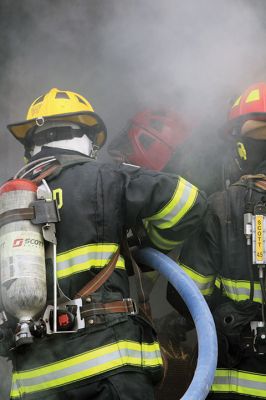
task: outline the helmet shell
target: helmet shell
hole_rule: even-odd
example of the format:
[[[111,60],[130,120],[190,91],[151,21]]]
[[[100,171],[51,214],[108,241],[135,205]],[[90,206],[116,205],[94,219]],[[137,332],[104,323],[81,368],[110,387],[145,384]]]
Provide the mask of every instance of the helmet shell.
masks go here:
[[[27,135],[33,127],[39,124],[43,124],[46,120],[55,121],[68,121],[85,126],[92,127],[95,131],[95,144],[100,147],[104,144],[107,135],[105,126],[101,118],[94,112],[93,108],[86,98],[77,93],[66,90],[60,90],[56,88],[52,88],[50,91],[34,100],[30,106],[27,113],[26,120],[22,122],[8,125],[8,128],[15,137],[17,139],[24,144]]]
[[[232,106],[229,112],[228,119],[228,130],[231,134],[235,128],[240,128],[245,122],[249,120],[260,121],[266,121],[266,83],[262,82],[259,82],[248,87],[236,100]]]
[[[108,150],[112,157],[137,165],[159,171],[163,169],[170,160],[178,147],[186,140],[189,135],[187,127],[179,115],[171,111],[159,111],[145,110],[136,114],[130,121],[127,129],[118,135],[113,142],[109,145]]]

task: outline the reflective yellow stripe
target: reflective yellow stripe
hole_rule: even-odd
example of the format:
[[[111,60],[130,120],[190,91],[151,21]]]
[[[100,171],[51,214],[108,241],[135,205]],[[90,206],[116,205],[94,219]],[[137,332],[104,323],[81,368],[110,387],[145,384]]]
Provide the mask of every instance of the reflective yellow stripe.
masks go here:
[[[182,244],[183,241],[174,241],[166,239],[161,236],[155,226],[154,228],[150,223],[146,222],[145,225],[146,229],[150,239],[155,246],[161,249],[166,250],[171,250],[175,248],[178,245]]]
[[[149,221],[159,229],[166,229],[170,228],[178,223],[195,203],[198,193],[198,189],[193,185],[188,182],[184,179],[180,177],[177,187],[174,194],[168,204],[161,210],[153,216],[146,218],[146,221]]]
[[[251,283],[248,281],[236,280],[232,280],[222,277],[221,278],[224,289],[224,292],[226,296],[236,301],[240,301],[249,299],[250,297],[250,287]],[[262,302],[262,298],[260,284],[259,282],[254,282],[254,296],[253,301],[261,303]]]
[[[129,341],[122,341],[80,354],[76,356],[34,369],[20,372],[14,372],[13,377],[11,395],[12,399],[20,395],[33,393],[65,385],[79,380],[86,379],[105,372],[128,365],[142,367],[147,367],[151,368],[161,366],[162,362],[159,346],[157,342],[151,343],[141,343]]]
[[[214,287],[215,277],[214,275],[205,276],[196,272],[192,269],[185,265],[186,264],[179,263],[180,266],[186,273],[195,283],[198,287],[203,295],[210,295],[213,291]]]
[[[238,106],[240,102],[241,98],[241,95],[240,98],[239,96],[235,102],[232,107]]]
[[[58,279],[62,279],[81,272],[86,271],[92,268],[101,268],[105,267],[110,260],[116,250],[117,250],[118,246],[117,244],[94,244],[92,245],[87,245],[70,250],[57,256],[57,275]],[[124,258],[120,255],[116,264],[116,268],[121,269],[125,269],[125,265]]]
[[[221,283],[221,278],[220,277],[216,277],[215,284],[215,286],[219,289],[221,289],[222,281]]]
[[[248,103],[256,101],[260,99],[260,93],[259,89],[254,89],[256,90],[251,91],[246,99],[246,103]]]
[[[213,384],[211,387],[211,392],[219,392],[234,393],[246,395],[258,396],[266,399],[266,374],[251,373],[247,371],[230,370],[222,369],[216,369],[215,376]]]
[[[78,247],[59,254],[57,256],[57,262],[60,262],[68,260],[75,257],[93,252],[94,253],[114,252],[118,249],[118,244],[117,244],[96,243],[98,244],[90,244]]]

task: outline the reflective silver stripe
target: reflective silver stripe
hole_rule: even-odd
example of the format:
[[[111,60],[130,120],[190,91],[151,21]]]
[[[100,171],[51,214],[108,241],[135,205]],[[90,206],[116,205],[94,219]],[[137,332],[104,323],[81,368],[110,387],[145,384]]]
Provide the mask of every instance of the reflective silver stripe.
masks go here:
[[[225,292],[225,293],[228,297],[236,301],[240,301],[249,299],[250,295],[250,282],[248,281],[241,281],[231,280],[222,277],[222,284],[224,288]],[[254,282],[254,296],[253,300],[257,302],[262,302],[262,296],[259,282]]]
[[[182,190],[182,194],[180,198],[177,202],[173,203],[171,208],[170,206],[170,208],[168,213],[158,220],[153,220],[152,223],[154,225],[161,229],[166,229],[176,224],[181,218],[178,218],[178,215],[181,214],[180,217],[184,216],[183,215],[182,210],[184,210],[185,209],[188,202],[192,195],[193,195],[193,203],[195,200],[198,192],[196,187],[188,182],[184,180],[181,180],[179,186],[184,185],[183,189],[178,187],[178,190]]]
[[[213,384],[227,385],[229,387],[233,385],[249,388],[257,389],[262,390],[264,389],[266,394],[266,375],[265,377],[265,381],[264,383],[255,381],[240,379],[242,378],[230,377],[215,377],[214,380]]]
[[[193,280],[200,290],[203,295],[208,295],[212,293],[214,288],[215,279],[215,275],[211,275],[205,276],[196,272],[184,264],[180,263],[181,268],[185,271],[188,276]]]
[[[86,271],[92,268],[101,268],[105,266],[110,260],[114,253],[119,246],[116,244],[96,244],[92,245],[87,245],[72,249],[64,253],[59,254],[57,257],[57,275],[59,279],[67,277],[74,274]],[[120,255],[116,264],[116,268],[125,269],[124,258]]]
[[[217,368],[211,391],[216,392],[227,392],[243,394],[247,395],[250,394],[254,396],[258,396],[266,399],[266,374],[250,373],[252,372],[245,371],[218,369]]]
[[[113,252],[109,252],[101,253],[95,252],[93,253],[89,253],[75,257],[72,258],[61,262],[57,262],[57,270],[60,271],[74,266],[75,265],[82,264],[88,262],[89,264],[88,263],[89,268],[94,265],[97,267],[106,265],[111,258],[113,254]],[[100,265],[96,261],[93,265],[94,260],[100,261]]]
[[[83,353],[73,357],[50,364],[31,370],[13,373],[13,384],[11,393],[13,397],[18,396],[17,386],[21,395],[27,393],[32,393],[56,387],[65,385],[72,382],[88,378],[122,366],[129,365],[144,367],[156,367],[162,365],[162,361],[158,343],[156,342],[149,344],[126,341],[122,341]]]

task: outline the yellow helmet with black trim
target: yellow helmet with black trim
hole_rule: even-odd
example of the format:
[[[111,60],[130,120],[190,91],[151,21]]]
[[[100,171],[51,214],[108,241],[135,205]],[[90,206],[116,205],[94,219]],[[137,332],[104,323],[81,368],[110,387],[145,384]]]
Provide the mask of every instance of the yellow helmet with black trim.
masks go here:
[[[93,136],[93,144],[101,148],[105,142],[107,134],[105,125],[101,118],[94,112],[93,108],[86,98],[74,92],[66,90],[60,90],[56,88],[52,88],[50,91],[34,100],[30,106],[27,113],[26,120],[22,122],[8,125],[7,127],[12,134],[25,146],[27,134],[36,126],[41,125],[47,121],[67,121],[79,124],[83,126],[92,128]]]

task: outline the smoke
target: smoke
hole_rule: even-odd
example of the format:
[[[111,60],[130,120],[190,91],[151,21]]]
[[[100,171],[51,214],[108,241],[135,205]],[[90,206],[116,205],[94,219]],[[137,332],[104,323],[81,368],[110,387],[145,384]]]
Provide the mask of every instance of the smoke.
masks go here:
[[[77,0],[73,3],[69,0],[36,0],[14,1],[1,0],[1,50],[3,62],[1,69],[2,96],[0,100],[1,110],[1,179],[7,179],[21,163],[22,149],[8,133],[5,128],[6,123],[23,120],[29,104],[37,97],[53,87],[76,91],[89,98],[96,110],[106,122],[110,139],[123,128],[128,118],[144,107],[169,107],[181,112],[198,127],[212,138],[216,137],[219,126],[225,121],[229,100],[250,83],[266,79],[264,46],[266,35],[264,18],[265,2],[256,0],[224,0],[193,0],[185,2],[180,0],[167,0],[163,2],[156,0],[115,0],[95,1]],[[200,134],[195,131],[195,139]]]
[[[205,165],[208,171],[211,159],[220,154],[218,130],[225,121],[230,99],[236,96],[249,84],[266,79],[266,63],[265,46],[266,32],[265,17],[266,5],[264,0],[101,0],[56,0],[1,0],[0,9],[1,36],[0,43],[1,58],[0,73],[1,90],[0,109],[1,144],[0,149],[0,176],[1,182],[13,175],[22,163],[23,149],[10,134],[5,127],[7,123],[24,120],[27,109],[33,100],[53,87],[75,91],[87,97],[107,125],[109,138],[114,137],[124,126],[129,118],[144,107],[169,107],[184,114],[194,127],[194,140],[204,149]],[[107,156],[103,151],[103,159]]]

